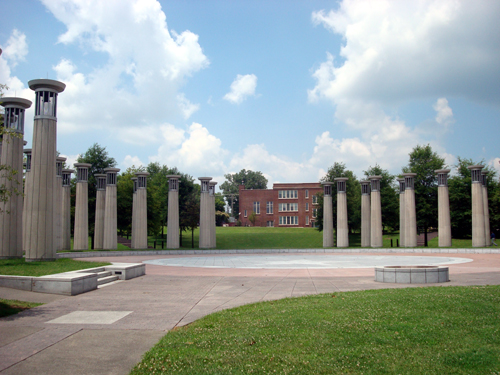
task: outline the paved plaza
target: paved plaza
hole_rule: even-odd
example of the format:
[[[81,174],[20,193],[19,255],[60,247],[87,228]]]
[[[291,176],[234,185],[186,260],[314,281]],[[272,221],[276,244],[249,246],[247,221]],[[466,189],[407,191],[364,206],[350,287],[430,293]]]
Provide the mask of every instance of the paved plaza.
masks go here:
[[[175,327],[185,325],[213,312],[250,303],[311,294],[373,289],[420,287],[418,284],[396,284],[378,283],[374,281],[374,262],[396,261],[401,265],[428,263],[448,265],[450,270],[450,282],[439,286],[500,284],[500,254],[422,254],[372,253],[365,255],[326,254],[266,254],[222,255],[124,256],[92,258],[97,261],[126,262],[146,262],[146,275],[132,280],[116,282],[94,291],[75,296],[52,295],[0,288],[0,298],[27,300],[46,304],[10,317],[0,319],[0,374],[126,374],[165,333]]]

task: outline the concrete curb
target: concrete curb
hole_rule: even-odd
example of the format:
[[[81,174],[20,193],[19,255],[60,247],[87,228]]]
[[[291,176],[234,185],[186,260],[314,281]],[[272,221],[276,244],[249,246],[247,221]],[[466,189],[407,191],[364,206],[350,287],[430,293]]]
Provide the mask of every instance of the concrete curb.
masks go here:
[[[467,249],[453,248],[360,248],[346,249],[328,248],[326,249],[321,248],[317,249],[243,249],[221,250],[216,249],[208,250],[155,250],[133,251],[107,251],[85,252],[75,252],[57,253],[58,258],[78,258],[131,256],[154,255],[186,255],[209,254],[259,254],[292,253],[429,253],[452,254],[500,254],[500,249],[482,248]]]

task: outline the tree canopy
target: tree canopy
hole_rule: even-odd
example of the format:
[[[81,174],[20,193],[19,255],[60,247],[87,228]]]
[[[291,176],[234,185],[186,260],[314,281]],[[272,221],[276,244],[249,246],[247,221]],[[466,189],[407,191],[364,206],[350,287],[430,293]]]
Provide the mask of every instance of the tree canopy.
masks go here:
[[[220,187],[224,195],[229,206],[233,208],[232,217],[239,218],[239,199],[238,195],[239,191],[239,185],[245,185],[245,189],[266,189],[268,181],[260,171],[254,171],[242,169],[240,172],[231,174],[225,174],[224,176],[226,180]]]

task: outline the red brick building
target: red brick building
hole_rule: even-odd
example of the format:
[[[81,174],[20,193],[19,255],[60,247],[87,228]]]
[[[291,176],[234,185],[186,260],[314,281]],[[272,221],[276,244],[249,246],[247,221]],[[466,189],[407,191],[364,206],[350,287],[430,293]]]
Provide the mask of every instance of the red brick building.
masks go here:
[[[317,206],[316,201],[316,194],[322,192],[322,187],[320,183],[274,183],[272,189],[251,189],[247,190],[244,185],[239,185],[239,209],[240,213],[239,218],[244,226],[252,225],[249,218],[252,212],[256,212],[256,217],[255,226],[286,227],[309,227],[314,226]]]

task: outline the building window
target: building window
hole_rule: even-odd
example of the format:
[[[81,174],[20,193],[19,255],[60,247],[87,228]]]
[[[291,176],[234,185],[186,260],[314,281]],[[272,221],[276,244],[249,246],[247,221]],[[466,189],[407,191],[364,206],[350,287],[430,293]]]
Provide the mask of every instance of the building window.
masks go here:
[[[309,216],[306,216],[305,219],[305,225],[308,226],[309,226]]]
[[[312,216],[314,218],[318,217],[317,216],[317,210],[318,210],[317,208],[313,208],[312,213],[313,211]]]
[[[267,227],[274,227],[274,221],[267,221]]]
[[[253,212],[255,212],[255,214],[260,214],[260,202],[256,201],[258,202],[253,202]]]
[[[309,191],[307,190],[305,190],[305,198],[308,199],[309,197]]]
[[[280,225],[298,225],[298,216],[281,216],[280,215],[279,220]]]
[[[298,197],[298,191],[296,190],[279,190],[279,194],[278,195],[279,199],[297,199]]]
[[[272,201],[268,201],[266,204],[266,214],[273,214],[273,203]]]
[[[307,202],[305,207],[305,211],[309,211],[309,203]]]
[[[280,203],[279,206],[279,212],[285,212],[294,211],[298,211],[298,203]]]
[[[312,202],[313,204],[317,204],[317,195],[314,195],[312,198]]]
[[[244,210],[244,217],[247,217],[247,210]]]

